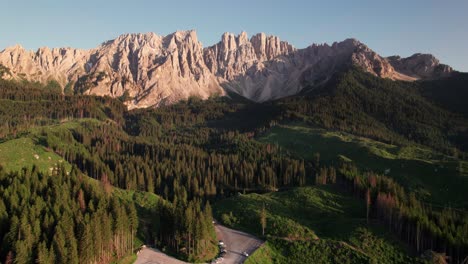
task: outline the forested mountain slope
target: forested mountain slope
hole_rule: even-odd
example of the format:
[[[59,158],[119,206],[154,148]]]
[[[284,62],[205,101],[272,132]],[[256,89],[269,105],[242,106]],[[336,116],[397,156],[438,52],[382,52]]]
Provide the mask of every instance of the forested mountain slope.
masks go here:
[[[392,142],[403,144],[410,142],[414,142],[432,147],[447,153],[453,153],[459,150],[467,151],[466,138],[468,134],[468,119],[451,111],[457,104],[446,103],[442,104],[435,103],[424,96],[424,91],[436,90],[437,85],[446,87],[447,98],[462,100],[465,89],[451,78],[428,82],[410,82],[394,81],[376,77],[362,71],[358,68],[352,68],[335,75],[333,79],[324,86],[310,87],[300,96],[295,96],[279,100],[276,104],[284,107],[289,117],[300,119],[325,128],[345,131],[355,134],[373,138],[386,142]]]
[[[217,97],[206,100],[192,98],[169,106],[128,111],[122,101],[107,97],[62,94],[51,81],[48,86],[26,82],[0,81],[0,144],[7,144],[12,140],[25,139],[47,152],[53,152],[73,167],[72,171],[59,167],[50,173],[38,171],[26,163],[24,171],[12,171],[8,163],[3,164],[0,189],[5,214],[0,217],[1,261],[11,259],[39,261],[39,255],[58,260],[72,251],[82,263],[98,258],[104,262],[121,257],[135,250],[131,241],[136,238],[164,249],[169,253],[189,261],[209,261],[217,252],[212,223],[211,204],[240,193],[261,193],[287,190],[301,186],[333,184],[346,195],[355,195],[358,201],[370,204],[366,217],[391,230],[414,250],[416,256],[429,249],[449,255],[453,263],[460,263],[467,256],[468,218],[464,208],[434,208],[409,188],[388,176],[362,170],[351,161],[343,160],[332,164],[321,161],[319,156],[297,156],[279,143],[258,141],[280,124],[296,122],[329,130],[346,132],[399,146],[422,146],[457,161],[466,160],[466,146],[463,139],[466,135],[467,122],[464,116],[453,112],[442,102],[435,102],[423,92],[426,82],[409,83],[382,79],[355,68],[336,74],[326,85],[311,87],[299,95],[259,104],[240,98]],[[81,226],[97,214],[116,215],[116,209],[134,214],[139,218],[137,230],[120,230],[114,221],[111,230],[127,242],[118,244],[122,249],[103,242],[98,250],[86,256],[86,233]],[[38,201],[58,196],[50,190],[67,189],[60,202],[35,206]],[[61,225],[76,240],[60,244]],[[346,250],[342,254],[357,254],[360,263],[370,260],[355,252]],[[28,227],[36,219],[43,219],[47,225]],[[32,236],[21,236],[15,240],[12,235],[22,234],[31,227]],[[337,244],[333,242],[318,245],[331,251]],[[62,217],[68,215],[73,218],[72,222],[62,223]],[[125,210],[111,204],[122,196],[120,204]],[[19,202],[13,191],[30,202]],[[151,198],[134,194],[140,192],[152,194]],[[275,244],[284,247],[291,246],[281,242]],[[158,200],[145,209],[150,200]],[[88,181],[96,183],[88,189]],[[16,152],[12,149],[4,155]],[[308,229],[316,229],[312,223]]]

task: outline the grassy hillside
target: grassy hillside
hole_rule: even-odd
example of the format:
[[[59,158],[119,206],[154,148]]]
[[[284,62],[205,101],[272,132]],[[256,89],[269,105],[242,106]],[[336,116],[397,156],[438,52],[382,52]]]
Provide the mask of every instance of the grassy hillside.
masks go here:
[[[295,188],[289,191],[279,192],[264,194],[255,194],[241,195],[223,200],[221,203],[215,205],[215,211],[218,218],[222,220],[222,215],[232,212],[236,212],[235,216],[236,220],[231,222],[233,227],[250,230],[248,231],[261,236],[261,228],[258,218],[259,212],[264,204],[267,211],[269,224],[272,228],[267,228],[267,234],[294,239],[315,239],[317,234],[319,237],[338,238],[343,238],[349,236],[349,231],[365,222],[365,208],[363,203],[356,199],[351,199],[330,186],[321,186],[319,187],[309,187]]]
[[[24,167],[29,167],[34,164],[38,167],[40,171],[50,171],[59,164],[64,164],[68,171],[71,167],[63,158],[41,145],[36,141],[29,137],[22,137],[0,143],[0,165],[3,166],[6,171],[18,171]]]
[[[123,131],[116,128],[115,124],[108,120],[104,121],[88,118],[83,118],[40,127],[31,128],[23,132],[14,139],[7,140],[0,144],[1,161],[5,160],[3,167],[8,171],[17,171],[24,167],[30,168],[34,164],[43,172],[51,172],[50,168],[58,164],[63,163],[69,173],[71,166],[59,154],[67,157],[71,151],[87,158],[87,162],[94,162],[100,154],[91,154],[92,146],[96,146],[94,139],[83,139],[80,133],[95,133],[104,127],[108,129],[104,133],[113,135],[122,140],[129,136]],[[175,252],[154,238],[159,238],[158,233],[173,227],[169,220],[175,212],[175,205],[153,193],[140,190],[119,188],[109,185],[103,189],[111,189],[111,197],[115,197],[122,204],[130,204],[136,207],[139,225],[134,235],[135,249],[144,243],[159,246],[167,253],[186,260],[188,255]],[[192,258],[191,261],[204,261],[212,259],[218,252],[214,230],[206,242],[206,249],[200,249],[200,254]],[[95,178],[85,177],[85,182],[96,189],[102,189],[106,182],[103,178],[106,173],[100,171],[96,173]],[[132,257],[128,256],[123,261],[130,261]],[[211,220],[206,220],[212,228]],[[42,156],[55,157],[46,159]],[[107,153],[112,156],[112,151]],[[88,171],[87,176],[92,176]],[[114,127],[116,130],[109,129]],[[28,159],[21,157],[30,157]]]
[[[62,146],[73,147],[82,151],[86,152],[82,145],[77,142],[70,135],[68,143],[62,139],[64,134],[70,134],[73,129],[80,128],[85,128],[92,124],[98,124],[102,122],[96,119],[85,118],[77,120],[64,122],[58,124],[31,128],[16,137],[12,139],[6,139],[0,143],[0,163],[6,171],[18,171],[24,167],[30,168],[32,165],[36,165],[40,171],[46,172],[51,170],[58,164],[63,164],[68,171],[71,169],[71,165],[62,157],[56,153],[48,146]]]
[[[313,125],[332,130],[337,130],[376,139],[380,141],[403,143],[414,142],[425,145],[451,155],[466,155],[467,148],[466,141],[468,133],[468,120],[459,114],[452,113],[453,109],[447,105],[451,105],[450,99],[438,104],[424,93],[433,82],[408,82],[394,81],[377,77],[365,72],[358,68],[352,68],[336,74],[325,86],[306,88],[303,95],[284,98],[277,101],[277,106],[282,106],[288,114],[282,119],[298,119]],[[449,93],[449,98],[456,98],[460,102],[464,102],[467,98],[457,89],[445,89],[452,86],[451,80],[441,80],[433,91],[440,93]],[[453,105],[460,104],[452,100]],[[463,83],[462,79],[459,83]]]
[[[366,211],[364,201],[344,194],[334,186],[320,186],[295,188],[286,191],[264,194],[249,194],[232,197],[221,201],[215,204],[214,209],[215,215],[222,221],[232,226],[261,236],[260,211],[264,205],[267,212],[267,224],[266,231],[267,243],[250,257],[247,263],[302,263],[306,260],[316,263],[407,263],[417,261],[407,254],[405,249],[396,240],[377,225],[366,225]]]
[[[18,171],[25,167],[29,169],[33,164],[42,172],[49,172],[59,164],[63,164],[69,172],[71,169],[71,165],[47,146],[62,147],[72,148],[86,155],[90,155],[86,148],[71,135],[75,129],[87,129],[92,126],[101,124],[102,122],[96,119],[83,118],[54,125],[43,126],[39,128],[32,128],[25,132],[18,138],[5,141],[0,144],[0,163],[6,171]],[[132,190],[126,190],[114,187],[111,192],[125,204],[134,203],[138,211],[140,222],[140,228],[136,238],[137,245],[143,244],[149,241],[148,228],[151,228],[151,218],[159,203],[164,203],[160,197],[153,193],[144,192]],[[87,177],[85,181],[97,188],[102,184],[99,180]],[[68,141],[63,139],[68,137]]]
[[[462,207],[468,205],[465,192],[468,188],[468,162],[456,159],[417,145],[398,146],[384,143],[365,138],[355,136],[341,132],[332,132],[300,125],[276,126],[258,140],[279,145],[285,150],[299,157],[310,160],[315,158],[316,153],[320,153],[320,160],[327,164],[336,164],[340,159],[351,160],[362,169],[369,170],[388,175],[398,180],[401,184],[418,193],[420,197],[437,204],[442,204]]]

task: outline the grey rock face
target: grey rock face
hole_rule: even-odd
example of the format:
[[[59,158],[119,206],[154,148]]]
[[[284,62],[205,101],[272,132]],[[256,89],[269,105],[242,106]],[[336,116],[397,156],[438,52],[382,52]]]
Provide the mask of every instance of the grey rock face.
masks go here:
[[[418,53],[406,58],[401,58],[397,56],[388,57],[387,59],[391,65],[395,68],[395,70],[402,73],[415,78],[431,79],[435,78],[446,77],[450,75],[454,70],[450,66],[440,63],[433,55],[429,54],[422,54]]]
[[[204,48],[198,40],[195,31],[179,31],[166,36],[159,36],[153,33],[139,34],[124,34],[113,40],[108,41],[93,49],[87,50],[68,48],[40,48],[36,52],[28,51],[17,45],[6,49],[0,52],[0,64],[10,69],[10,73],[2,78],[24,79],[43,82],[56,79],[62,86],[71,85],[82,93],[117,97],[123,95],[126,90],[134,100],[127,102],[129,108],[157,106],[172,103],[195,96],[205,99],[213,95],[223,95],[227,91],[232,91],[252,100],[261,102],[292,95],[301,91],[305,86],[319,84],[328,80],[336,71],[351,65],[356,65],[379,77],[408,81],[443,77],[451,74],[453,69],[441,63],[431,55],[416,54],[408,58],[401,58],[396,56],[385,58],[380,56],[365,45],[354,39],[349,39],[329,45],[312,45],[303,49],[298,49],[274,36],[268,36],[263,33],[256,34],[249,39],[245,31],[237,35],[224,33],[220,42],[212,46]]]

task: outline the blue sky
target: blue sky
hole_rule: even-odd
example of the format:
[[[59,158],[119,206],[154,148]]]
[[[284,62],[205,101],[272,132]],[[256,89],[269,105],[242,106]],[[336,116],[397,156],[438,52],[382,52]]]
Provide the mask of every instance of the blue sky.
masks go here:
[[[313,43],[330,43],[352,37],[358,39],[383,56],[395,55],[408,56],[417,52],[433,54],[443,62],[459,70],[468,72],[468,0],[431,1],[409,0],[404,1],[358,0],[340,1],[288,0],[247,0],[227,1],[221,0],[163,1],[135,0],[131,1],[67,0],[0,0],[0,49],[19,43],[27,49],[35,49],[42,46],[56,47],[67,46],[82,48],[92,48],[107,40],[112,39],[123,33],[150,32],[165,35],[178,30],[195,29],[201,42],[206,46],[218,42],[223,32],[239,33],[244,30],[250,35],[260,32],[276,35],[301,49]]]

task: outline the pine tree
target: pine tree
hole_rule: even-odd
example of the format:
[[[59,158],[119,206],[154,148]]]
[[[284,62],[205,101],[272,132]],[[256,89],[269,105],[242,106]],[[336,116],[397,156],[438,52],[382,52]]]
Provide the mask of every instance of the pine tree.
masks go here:
[[[78,201],[80,208],[82,212],[85,212],[86,208],[86,204],[83,191],[81,188],[78,193]]]
[[[265,208],[265,204],[263,204],[260,215],[260,222],[262,229],[262,236],[266,235],[265,234],[265,230],[267,223],[267,213]]]
[[[370,189],[367,189],[366,194],[366,199],[365,197],[366,205],[366,216],[367,224],[369,224],[369,217],[371,201]]]
[[[88,263],[92,261],[93,259],[93,253],[92,255],[93,250],[92,235],[90,231],[90,227],[86,224],[82,227],[82,233],[80,237],[79,246],[79,250],[80,260],[84,263]]]
[[[13,264],[15,259],[14,258],[13,252],[11,251],[9,251],[5,260],[5,264]]]
[[[57,229],[53,238],[53,246],[54,250],[56,253],[56,258],[57,262],[62,263],[67,263],[69,254],[68,249],[66,246],[66,239],[63,233],[63,231],[60,225],[59,225]]]

